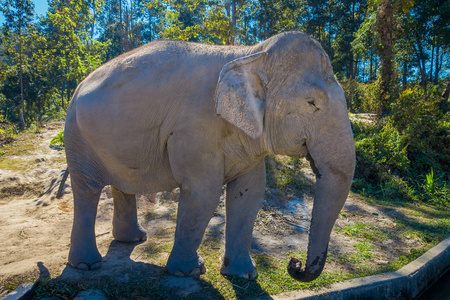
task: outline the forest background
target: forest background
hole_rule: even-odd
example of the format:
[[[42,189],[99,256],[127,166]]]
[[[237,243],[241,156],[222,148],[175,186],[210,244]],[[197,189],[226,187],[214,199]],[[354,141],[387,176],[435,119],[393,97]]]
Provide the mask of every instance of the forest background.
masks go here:
[[[357,152],[357,169],[352,191],[376,198],[426,202],[432,205],[448,206],[450,202],[450,137],[450,117],[448,99],[450,91],[450,1],[444,0],[415,1],[411,0],[281,0],[277,1],[259,0],[244,1],[232,0],[205,1],[199,0],[48,0],[48,13],[37,17],[31,0],[1,0],[0,7],[4,20],[0,32],[0,119],[2,140],[7,141],[21,130],[34,130],[47,121],[57,118],[63,119],[72,95],[77,85],[91,72],[103,63],[125,52],[156,39],[177,39],[211,44],[252,45],[283,31],[298,30],[308,33],[320,42],[331,59],[335,74],[345,91],[350,113],[371,113],[376,115],[371,122],[353,121]]]

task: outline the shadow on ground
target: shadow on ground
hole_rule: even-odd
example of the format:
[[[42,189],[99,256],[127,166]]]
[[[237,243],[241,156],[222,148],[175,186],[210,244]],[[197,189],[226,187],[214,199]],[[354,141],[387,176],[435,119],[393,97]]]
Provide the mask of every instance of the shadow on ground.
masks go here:
[[[81,271],[66,265],[62,272],[57,278],[51,279],[49,271],[42,262],[38,263],[40,275],[33,293],[35,298],[48,297],[59,297],[63,299],[73,299],[81,291],[91,289],[103,291],[109,299],[137,299],[141,300],[148,299],[225,299],[218,290],[205,280],[192,278],[171,276],[166,273],[163,267],[143,262],[136,261],[131,258],[134,248],[140,243],[124,243],[112,241],[109,247],[108,252],[103,258],[103,266],[97,271]],[[255,281],[250,282],[226,277],[232,284],[238,298],[242,299],[249,295],[244,291],[252,290],[252,294],[268,295]]]

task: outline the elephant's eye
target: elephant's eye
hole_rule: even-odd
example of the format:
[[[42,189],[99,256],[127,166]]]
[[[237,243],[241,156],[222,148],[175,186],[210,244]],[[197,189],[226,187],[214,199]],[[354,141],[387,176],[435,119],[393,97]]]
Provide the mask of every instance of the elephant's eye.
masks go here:
[[[320,110],[316,105],[315,101],[313,100],[309,100],[308,103],[310,106],[314,108],[314,112],[316,112]]]

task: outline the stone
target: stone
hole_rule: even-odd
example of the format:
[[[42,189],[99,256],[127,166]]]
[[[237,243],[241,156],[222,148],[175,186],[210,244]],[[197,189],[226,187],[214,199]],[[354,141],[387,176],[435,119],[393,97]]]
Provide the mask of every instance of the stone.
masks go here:
[[[6,296],[3,300],[17,300],[22,299],[20,300],[32,299],[34,291],[33,290],[35,286],[35,283],[27,283],[19,285],[13,292],[12,292]]]

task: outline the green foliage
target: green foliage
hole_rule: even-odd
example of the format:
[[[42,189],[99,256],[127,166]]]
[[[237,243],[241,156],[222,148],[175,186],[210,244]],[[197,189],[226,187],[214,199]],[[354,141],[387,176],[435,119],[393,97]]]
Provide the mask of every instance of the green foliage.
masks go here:
[[[370,83],[362,83],[356,80],[349,80],[341,82],[341,85],[344,90],[346,98],[349,111],[353,113],[377,113],[380,108],[379,97],[380,97],[379,90],[378,86],[379,84],[378,80],[374,81]]]
[[[269,188],[273,188],[281,190],[290,189],[300,189],[304,186],[305,182],[302,171],[302,162],[298,159],[279,156],[273,157],[266,157],[267,185]]]
[[[357,165],[353,189],[360,193],[386,199],[421,200],[435,205],[448,206],[450,202],[448,183],[450,174],[445,172],[450,169],[450,154],[449,147],[444,146],[450,144],[450,113],[443,114],[439,107],[440,99],[440,92],[437,87],[433,87],[424,92],[420,86],[413,86],[403,91],[390,105],[390,115],[376,124],[367,124],[357,121],[352,123],[356,142]]]
[[[175,1],[168,1],[168,6],[165,11],[163,31],[159,34],[164,38],[188,41],[193,41],[211,44],[226,44],[229,40],[231,36],[231,25],[230,20],[223,8],[204,1],[189,0],[182,3]]]
[[[59,144],[60,145],[64,145],[64,129],[60,131],[59,131],[56,136],[54,136],[50,142],[50,145],[55,145]]]
[[[364,259],[368,259],[373,258],[376,256],[370,251],[374,249],[374,245],[364,241],[359,241],[353,245],[358,251],[357,254],[358,257]]]
[[[436,177],[434,173],[433,168],[431,168],[430,173],[426,174],[422,186],[423,193],[422,194],[422,199],[425,201],[438,206],[449,206],[450,202],[450,188],[444,178],[440,177]]]

